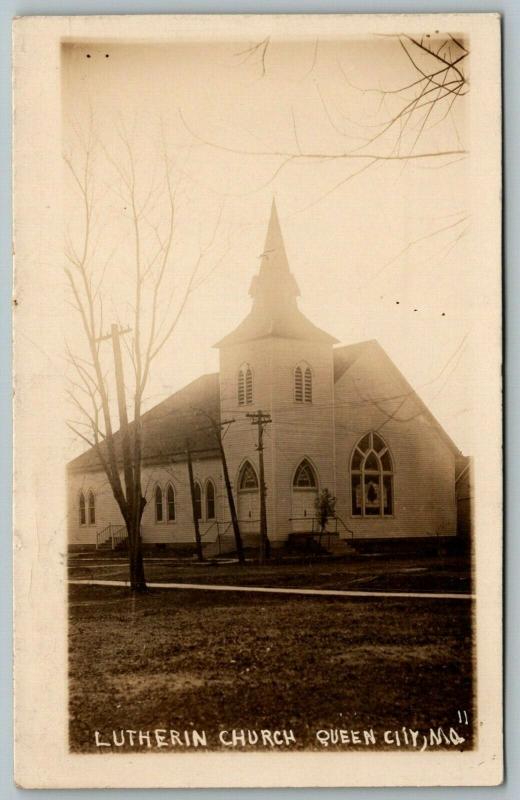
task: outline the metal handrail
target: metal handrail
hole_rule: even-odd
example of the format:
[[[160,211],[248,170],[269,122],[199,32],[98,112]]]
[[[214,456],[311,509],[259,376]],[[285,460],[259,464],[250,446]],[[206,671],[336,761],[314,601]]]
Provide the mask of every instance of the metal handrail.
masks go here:
[[[219,527],[218,529],[219,522],[218,520],[214,520],[208,528],[200,534],[201,538],[202,539],[206,538],[212,529],[216,526],[217,528],[217,537],[219,534],[218,535]]]
[[[119,526],[109,523],[108,525],[96,534],[96,549],[99,549],[100,545],[110,540],[111,544],[111,549],[114,550],[116,546],[127,538],[129,537],[126,529],[126,525],[119,525]]]
[[[109,524],[100,531],[96,533],[96,549],[98,549],[99,545],[110,537],[111,524]],[[108,535],[104,535],[108,532]]]
[[[218,536],[220,538],[226,536],[229,530],[232,526],[232,521],[229,521],[225,526],[224,530],[221,532],[219,529]]]
[[[311,530],[306,532],[311,533],[319,533],[319,528],[317,531],[315,528],[315,524],[317,521],[317,516],[302,516],[300,517],[290,517],[288,522],[297,522],[304,521],[308,523],[311,522],[312,526]]]
[[[309,517],[293,517],[289,518],[289,522],[298,521],[312,521],[312,529],[307,533],[330,537],[332,535],[339,535],[338,524],[346,531],[350,534],[350,539],[354,541],[355,535],[353,530],[348,527],[344,521],[339,515],[329,516],[327,523],[333,522],[335,527],[331,530],[328,526],[322,532],[319,526],[316,529],[315,525],[318,521],[317,516]]]
[[[114,550],[117,545],[122,542],[128,538],[128,533],[126,527],[126,525],[122,525],[115,530],[112,534],[112,550]]]
[[[335,519],[340,522],[344,529],[349,533],[350,533],[352,541],[355,537],[355,534],[353,530],[348,527],[344,521],[339,515],[335,515]]]
[[[228,539],[234,539],[234,530],[230,532],[230,528],[232,528],[233,522],[228,520],[226,523],[220,523],[226,525],[223,531],[218,530],[217,538],[214,543],[218,545],[218,555],[222,555],[222,546],[223,540]],[[237,520],[239,528],[245,523],[252,524],[256,524],[260,525],[260,519],[252,519],[248,518],[244,520]]]

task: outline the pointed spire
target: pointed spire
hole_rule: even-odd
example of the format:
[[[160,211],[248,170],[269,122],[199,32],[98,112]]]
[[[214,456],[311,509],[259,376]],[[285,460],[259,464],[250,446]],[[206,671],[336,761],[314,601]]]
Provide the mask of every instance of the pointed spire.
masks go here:
[[[264,249],[260,257],[261,261],[259,273],[253,278],[249,293],[254,299],[253,307],[260,305],[274,313],[279,309],[296,304],[296,299],[300,294],[296,281],[290,270],[278,216],[275,199],[273,198]]]
[[[335,338],[318,328],[304,316],[297,306],[297,298],[300,294],[297,283],[289,267],[275,202],[273,198],[267,234],[258,274],[253,277],[249,293],[253,300],[251,311],[235,330],[218,342],[216,346],[221,348],[238,343],[272,337],[320,341],[330,344],[337,342]]]

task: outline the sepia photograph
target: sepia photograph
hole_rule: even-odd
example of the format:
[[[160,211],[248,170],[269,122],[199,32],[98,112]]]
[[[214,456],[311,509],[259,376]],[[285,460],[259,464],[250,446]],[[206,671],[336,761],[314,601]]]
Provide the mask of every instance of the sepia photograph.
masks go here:
[[[62,569],[64,758],[88,757],[89,770],[120,769],[129,755],[157,765],[204,753],[238,759],[246,754],[381,755],[388,759],[437,754],[433,783],[443,783],[442,758],[460,759],[454,773],[465,783],[464,764],[500,726],[499,706],[491,723],[478,677],[486,662],[478,637],[500,629],[500,206],[499,117],[475,125],[480,90],[499,96],[482,73],[491,53],[499,61],[499,22],[494,15],[412,16],[333,25],[330,17],[307,19],[234,17],[228,27],[222,18],[165,18],[164,35],[138,35],[139,25],[71,25],[54,38],[58,110],[51,131],[59,171],[52,180],[60,217],[52,232],[52,302],[42,295],[41,338],[18,320],[21,350],[29,345],[46,366],[33,390],[46,402],[29,427],[37,435],[38,497],[52,461],[57,514],[48,550],[38,534],[38,559]],[[229,782],[232,760],[223,780],[192,785],[299,785],[246,772],[245,779]],[[500,750],[495,735],[490,780],[500,775]],[[491,211],[475,209],[489,180]],[[33,272],[17,257],[22,289]],[[44,442],[59,430],[59,444],[46,452]],[[32,439],[23,425],[18,451]]]

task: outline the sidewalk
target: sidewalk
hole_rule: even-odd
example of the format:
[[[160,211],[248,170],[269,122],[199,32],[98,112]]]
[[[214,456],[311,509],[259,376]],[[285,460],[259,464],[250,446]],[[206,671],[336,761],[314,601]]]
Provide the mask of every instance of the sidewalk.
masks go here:
[[[396,598],[448,599],[474,600],[476,595],[465,593],[399,592],[313,589],[297,588],[264,587],[183,583],[171,583],[147,582],[148,588],[216,591],[262,593],[336,597],[355,597],[368,598],[373,597]],[[86,585],[116,587],[129,587],[129,581],[113,580],[90,580],[70,579],[67,583],[77,585]]]

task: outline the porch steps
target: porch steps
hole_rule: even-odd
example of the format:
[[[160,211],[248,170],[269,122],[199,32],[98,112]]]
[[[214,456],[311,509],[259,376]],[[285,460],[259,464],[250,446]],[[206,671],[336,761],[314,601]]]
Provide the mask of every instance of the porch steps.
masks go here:
[[[356,555],[357,551],[348,540],[337,537],[334,537],[330,543],[327,542],[325,546],[328,553],[334,556]]]
[[[234,532],[226,532],[225,534],[221,534],[214,542],[210,542],[204,545],[204,558],[213,558],[222,555],[228,555],[236,553],[236,546]],[[241,536],[244,549],[251,548],[259,548],[260,544],[260,534],[243,533]]]
[[[355,554],[357,552],[349,540],[341,537],[335,532],[320,534],[316,532],[294,532],[289,535],[287,544],[290,549],[308,554],[342,556]]]

